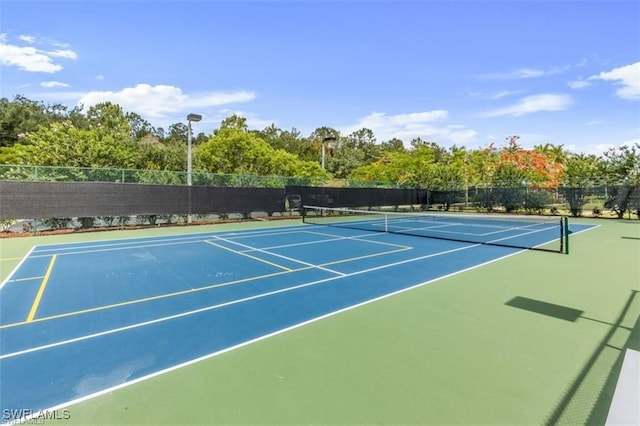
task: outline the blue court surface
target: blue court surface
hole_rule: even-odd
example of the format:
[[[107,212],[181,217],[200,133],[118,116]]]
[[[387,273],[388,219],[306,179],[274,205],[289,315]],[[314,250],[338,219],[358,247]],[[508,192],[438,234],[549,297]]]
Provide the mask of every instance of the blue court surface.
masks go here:
[[[522,249],[325,226],[303,225],[296,226],[81,243],[35,246],[0,287],[0,380],[1,410],[44,410],[62,406],[231,349],[377,299],[518,253]],[[522,234],[531,235],[531,229],[516,229],[500,235],[500,239],[518,238]],[[583,231],[591,226],[571,224],[572,233]],[[536,231],[542,243],[557,237]],[[473,231],[495,234],[496,229]]]

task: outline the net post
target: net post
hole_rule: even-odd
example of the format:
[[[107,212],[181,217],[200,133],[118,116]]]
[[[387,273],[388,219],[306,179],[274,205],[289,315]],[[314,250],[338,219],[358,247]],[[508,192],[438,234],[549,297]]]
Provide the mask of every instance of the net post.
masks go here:
[[[564,216],[562,219],[562,228],[564,233],[563,237],[564,241],[564,254],[569,254],[569,234],[570,234],[568,221],[568,217]]]

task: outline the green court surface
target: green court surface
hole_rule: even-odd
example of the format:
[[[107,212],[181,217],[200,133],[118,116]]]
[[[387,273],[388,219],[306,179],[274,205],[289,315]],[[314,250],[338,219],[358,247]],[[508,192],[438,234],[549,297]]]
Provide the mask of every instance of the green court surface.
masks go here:
[[[570,255],[527,251],[322,319],[60,409],[58,420],[46,420],[47,424],[77,425],[200,424],[426,424],[605,424],[625,351],[639,349],[640,288],[640,221],[586,220],[575,222],[595,224],[600,227],[572,236]],[[0,240],[0,278],[4,279],[33,245],[222,229],[218,226],[93,233]],[[246,229],[246,225],[225,225]]]

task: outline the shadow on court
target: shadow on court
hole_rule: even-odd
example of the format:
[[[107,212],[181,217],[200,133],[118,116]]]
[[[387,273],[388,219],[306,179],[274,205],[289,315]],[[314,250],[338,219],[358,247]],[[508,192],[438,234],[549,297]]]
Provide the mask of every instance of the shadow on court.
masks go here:
[[[605,424],[623,361],[626,349],[640,350],[640,298],[636,289],[632,291],[615,322],[611,323],[584,316],[584,311],[523,297],[516,297],[505,303],[506,305],[566,321],[588,320],[608,325],[609,329],[592,354],[573,380],[556,406],[546,419],[545,424],[551,425],[560,424]]]
[[[509,306],[526,310],[540,314],[568,321],[575,322],[583,313],[583,311],[533,299],[518,296],[505,303]]]

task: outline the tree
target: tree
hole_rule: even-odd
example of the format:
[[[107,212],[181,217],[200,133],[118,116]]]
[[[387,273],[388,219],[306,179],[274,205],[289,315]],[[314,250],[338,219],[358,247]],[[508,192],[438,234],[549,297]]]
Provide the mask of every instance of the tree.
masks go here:
[[[139,140],[149,135],[154,135],[156,131],[147,120],[143,119],[139,114],[135,113],[126,113],[125,116],[131,128],[131,137],[136,140]]]
[[[405,149],[403,141],[397,138],[393,138],[388,141],[385,141],[381,143],[380,148],[382,151],[396,151],[401,152],[405,151]]]
[[[245,132],[248,131],[247,118],[234,114],[233,115],[224,119],[221,123],[220,130],[229,128],[234,129],[240,130]]]
[[[380,156],[381,151],[380,147],[377,143],[375,135],[371,129],[366,128],[362,128],[353,132],[346,137],[345,145],[351,148],[361,152],[362,163],[367,164],[377,160]],[[356,167],[360,165],[359,163]]]
[[[555,188],[559,183],[559,179],[562,172],[562,165],[555,161],[555,157],[549,156],[543,151],[539,150],[530,150],[522,148],[518,143],[519,136],[516,135],[507,137],[508,144],[500,151],[500,160],[498,164],[497,177],[501,180],[503,184],[519,186],[523,184],[530,186],[538,187]]]
[[[530,211],[541,211],[551,198],[549,193],[539,189],[544,188],[557,188],[562,167],[558,164],[553,162],[543,153],[523,148],[518,144],[519,136],[513,135],[506,138],[507,143],[500,151],[493,177],[493,186],[497,187],[494,199],[498,202],[509,212],[523,207]]]
[[[345,179],[356,169],[365,163],[365,152],[355,148],[341,140],[335,142],[333,147],[327,149],[326,168],[335,178],[341,179]]]
[[[428,179],[426,183],[429,190],[430,196],[429,204],[442,204],[444,210],[448,211],[453,203],[460,202],[460,198],[461,194],[460,189],[465,187],[465,182],[462,169],[451,163],[442,162],[436,163],[429,167],[428,172]]]
[[[434,144],[430,143],[415,144],[413,149],[409,151],[383,151],[380,158],[372,163],[363,165],[352,171],[350,178],[367,180],[388,181],[395,182],[399,185],[404,186],[425,186],[429,188],[434,187],[442,182],[443,175],[435,171],[436,158],[442,154],[441,148]]]
[[[414,159],[409,152],[387,151],[382,153],[381,158],[373,163],[361,166],[351,172],[349,178],[360,180],[394,182],[400,186],[414,186],[419,184],[420,178],[416,174],[417,168]]]
[[[220,129],[195,151],[201,168],[209,172],[229,174],[233,173],[259,175],[273,175],[309,177],[327,177],[325,173],[317,162],[309,162],[301,161],[298,157],[283,150],[275,150],[265,141],[253,133],[244,131],[236,128],[225,127]]]
[[[166,133],[163,142],[181,142],[185,144],[187,143],[188,135],[188,127],[185,123],[177,122],[179,123],[174,123],[170,125]]]
[[[331,136],[330,131],[323,139],[323,144],[326,137],[335,139],[329,144],[325,146],[327,157],[326,166],[328,171],[334,175],[334,177],[341,179],[347,178],[354,170],[361,166],[372,162],[379,157],[380,150],[376,143],[375,134],[369,129],[363,128],[350,134],[345,137],[337,136]]]
[[[260,131],[254,131],[256,135],[263,139],[274,149],[281,149],[298,156],[302,159],[314,160],[315,157],[309,153],[310,146],[297,129],[293,128],[289,131],[281,129],[272,124]]]
[[[563,164],[567,161],[568,157],[568,153],[564,150],[563,145],[556,145],[549,143],[542,145],[535,145],[533,149],[534,153],[535,152],[546,156],[550,162],[559,164]]]
[[[148,135],[137,141],[137,149],[140,155],[136,168],[152,170],[164,170],[177,171],[186,169],[187,149],[185,141],[173,140],[162,141],[155,136]]]
[[[59,123],[52,123],[47,126],[42,126],[35,132],[30,133],[24,137],[26,143],[16,144],[12,147],[4,149],[0,156],[0,162],[10,158],[12,164],[29,164],[49,166],[88,167],[119,167],[132,168],[136,166],[140,155],[132,141],[119,135],[110,133],[107,128],[79,129],[72,125],[70,121]]]
[[[0,147],[10,147],[17,143],[24,142],[22,139],[27,133],[36,131],[39,126],[46,125],[64,115],[67,108],[60,105],[48,106],[40,102],[32,101],[23,96],[17,95],[12,102],[5,98],[0,99]]]
[[[617,148],[611,148],[604,154],[605,160],[605,165],[604,170],[608,183],[613,185],[608,192],[608,197],[604,207],[611,208],[621,219],[626,211],[633,208],[637,209],[640,208],[640,171],[640,143],[636,143],[630,146],[625,145]]]
[[[90,107],[87,112],[87,117],[89,128],[101,134],[110,134],[120,139],[126,139],[132,136],[133,130],[121,106],[108,102],[103,102]]]
[[[487,186],[493,184],[499,158],[499,154],[498,151],[493,144],[489,144],[486,148],[474,150],[468,153],[466,160],[467,173],[466,173],[469,178],[469,184],[476,186]]]
[[[625,145],[615,148],[611,148],[604,153],[605,165],[605,171],[607,179],[610,183],[640,183],[640,143],[637,142],[632,145]]]
[[[601,160],[594,155],[576,154],[568,154],[564,163],[565,165],[560,180],[561,185],[558,192],[563,195],[568,202],[571,214],[575,217],[582,215],[582,207],[585,201],[585,197],[589,191],[599,179],[601,164]]]

